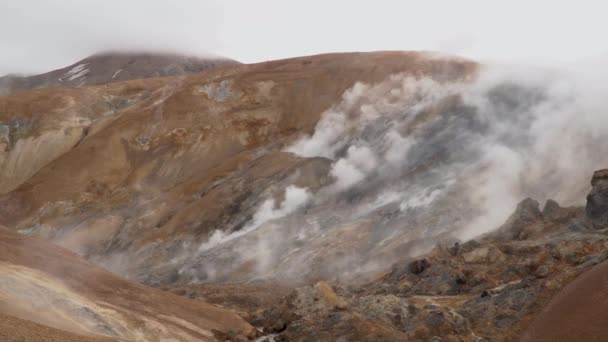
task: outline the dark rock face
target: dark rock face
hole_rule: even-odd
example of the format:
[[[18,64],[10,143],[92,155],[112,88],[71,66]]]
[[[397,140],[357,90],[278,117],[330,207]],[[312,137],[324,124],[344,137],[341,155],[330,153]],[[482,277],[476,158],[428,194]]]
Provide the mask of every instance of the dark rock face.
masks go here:
[[[525,232],[525,228],[541,220],[542,220],[543,215],[539,208],[539,202],[530,198],[526,198],[517,205],[515,212],[511,215],[507,221],[497,232],[497,238],[504,240],[513,240],[511,239],[521,240],[526,239],[527,235]]]
[[[545,204],[545,206],[543,209],[542,214],[545,216],[552,216],[556,214],[562,209],[556,201],[551,199],[548,199]]]
[[[595,171],[591,181],[592,189],[587,197],[586,212],[587,217],[596,228],[602,228],[608,225],[608,169],[603,169],[601,170]]]
[[[579,209],[573,208],[566,208],[562,207],[554,200],[548,199],[543,209],[542,213],[544,220],[554,221],[565,222],[577,215],[575,211]]]
[[[515,226],[524,225],[531,223],[539,219],[542,215],[539,209],[539,203],[535,199],[527,198],[522,201],[518,204],[514,214],[510,217],[510,223]]]
[[[409,269],[411,273],[415,274],[419,274],[423,272],[430,266],[429,262],[425,259],[421,259],[413,261],[409,265]]]

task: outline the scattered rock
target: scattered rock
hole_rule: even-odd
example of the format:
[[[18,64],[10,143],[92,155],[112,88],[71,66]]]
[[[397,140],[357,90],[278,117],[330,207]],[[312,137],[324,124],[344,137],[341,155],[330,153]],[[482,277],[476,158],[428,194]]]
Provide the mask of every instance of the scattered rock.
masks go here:
[[[465,262],[470,263],[493,263],[504,260],[505,256],[497,247],[491,245],[491,246],[479,248],[467,253],[463,254],[463,258]]]
[[[298,288],[285,298],[282,303],[268,314],[268,318],[273,320],[273,329],[282,328],[282,324],[288,325],[300,317],[319,316],[324,316],[337,309],[341,310],[345,309],[347,305],[344,299],[337,295],[331,287],[325,282],[321,281],[313,286],[307,286]]]
[[[394,328],[404,330],[407,326],[408,321],[412,315],[409,311],[416,309],[409,301],[403,298],[392,295],[380,296],[375,295],[371,296],[367,296],[355,299],[352,303],[353,308],[369,319],[381,321]]]
[[[578,264],[580,254],[584,253],[583,244],[579,241],[562,241],[556,245],[552,252],[553,257],[559,260],[568,262],[572,264]]]
[[[551,270],[549,266],[545,265],[541,265],[536,269],[535,274],[538,278],[545,278],[550,275]]]

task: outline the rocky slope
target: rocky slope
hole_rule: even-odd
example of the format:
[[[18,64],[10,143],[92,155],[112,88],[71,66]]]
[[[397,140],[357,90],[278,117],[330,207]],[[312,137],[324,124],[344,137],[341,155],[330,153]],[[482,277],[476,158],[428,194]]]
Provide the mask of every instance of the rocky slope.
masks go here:
[[[227,307],[276,338],[293,341],[344,340],[512,340],[521,334],[553,294],[582,272],[603,259],[605,214],[601,173],[596,175],[587,210],[582,210],[589,172],[608,164],[607,121],[602,119],[603,108],[589,107],[581,91],[567,76],[540,70],[514,70],[482,65],[454,57],[412,52],[379,52],[320,55],[249,65],[231,65],[185,76],[141,79],[75,88],[35,89],[0,97],[0,223],[27,237],[42,238],[70,250],[87,260],[132,281]],[[546,201],[543,211],[536,201],[525,197]],[[238,338],[222,333],[215,338]]]
[[[593,213],[607,213],[603,200],[608,194],[604,187],[606,170],[601,170],[593,176],[594,186],[588,199],[587,208],[571,207],[565,209],[550,199],[541,210],[537,201],[529,199],[520,202],[515,211],[500,229],[474,240],[451,244],[443,241],[427,255],[394,264],[391,271],[366,284],[354,286],[348,283],[322,281],[310,286],[300,287],[272,302],[256,301],[258,293],[208,285],[190,285],[170,290],[181,295],[218,302],[243,312],[244,317],[265,329],[269,341],[513,341],[600,340],[606,338],[605,321],[604,290],[608,253],[608,226],[606,222],[598,223]],[[257,291],[267,285],[267,292],[277,292],[273,284],[257,284]]]
[[[113,82],[154,77],[175,76],[195,73],[214,68],[229,65],[235,65],[239,63],[225,58],[215,57],[204,58],[190,57],[164,53],[139,53],[107,52],[88,57],[70,66],[39,75],[29,76],[20,76],[8,75],[0,78],[0,95],[7,95],[17,91],[41,88],[58,87],[78,87],[103,84]]]

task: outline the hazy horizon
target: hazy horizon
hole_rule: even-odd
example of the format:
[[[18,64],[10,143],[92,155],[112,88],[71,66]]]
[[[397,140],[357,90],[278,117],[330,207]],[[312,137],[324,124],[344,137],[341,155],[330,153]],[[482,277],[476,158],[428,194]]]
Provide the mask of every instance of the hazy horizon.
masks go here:
[[[608,49],[601,39],[608,26],[603,19],[603,4],[589,1],[565,4],[546,1],[529,2],[515,1],[499,4],[480,1],[453,2],[429,1],[424,3],[409,1],[383,1],[356,3],[339,1],[328,3],[318,1],[294,3],[271,0],[252,3],[244,0],[214,1],[183,0],[179,1],[100,1],[74,2],[67,0],[53,0],[42,2],[25,0],[17,2],[0,2],[0,74],[17,73],[39,73],[66,66],[92,54],[109,50],[162,50],[191,55],[215,54],[246,63],[331,52],[391,50],[427,50],[459,55],[478,60],[547,65],[572,63],[604,57]]]

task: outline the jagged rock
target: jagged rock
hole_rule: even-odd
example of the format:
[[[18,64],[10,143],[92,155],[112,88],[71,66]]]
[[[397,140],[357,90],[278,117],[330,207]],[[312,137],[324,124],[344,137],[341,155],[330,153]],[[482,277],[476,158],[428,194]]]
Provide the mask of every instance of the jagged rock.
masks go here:
[[[554,200],[550,199],[549,198],[546,202],[544,207],[542,213],[544,216],[551,215],[559,211],[561,208],[558,203]]]
[[[430,267],[430,263],[425,259],[420,259],[411,262],[408,267],[411,273],[416,274],[420,274]]]
[[[512,239],[521,240],[526,239],[530,233],[527,228],[536,223],[542,220],[543,216],[539,208],[539,202],[530,198],[526,198],[518,204],[515,211],[494,235],[498,240],[514,240]]]
[[[570,212],[567,208],[562,208],[555,200],[549,199],[546,202],[542,212],[543,217],[547,219],[555,221],[568,219],[570,216]]]
[[[542,214],[539,209],[539,202],[535,200],[530,198],[526,198],[518,204],[515,213],[511,217],[509,221],[513,225],[524,225],[532,223],[541,218],[542,218]]]
[[[591,181],[592,188],[590,192],[587,196],[586,213],[587,218],[590,220],[594,227],[598,228],[602,228],[608,225],[608,169],[604,169],[595,171]]]

